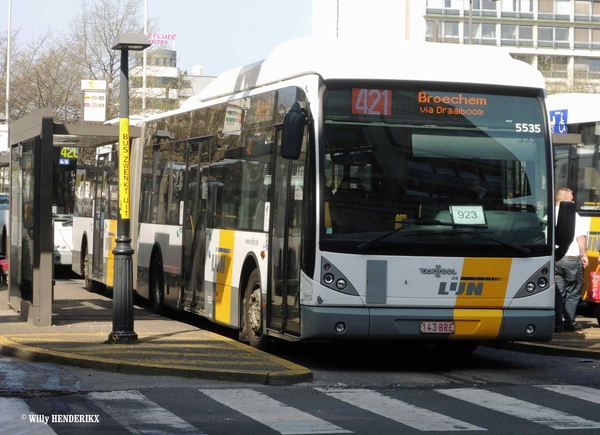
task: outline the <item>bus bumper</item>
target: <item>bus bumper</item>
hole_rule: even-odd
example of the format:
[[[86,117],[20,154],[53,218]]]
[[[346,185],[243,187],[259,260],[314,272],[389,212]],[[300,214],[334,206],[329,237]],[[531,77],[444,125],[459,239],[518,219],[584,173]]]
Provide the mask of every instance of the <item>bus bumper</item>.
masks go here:
[[[369,308],[359,307],[355,308],[347,307],[343,308],[304,306],[301,309],[302,340],[407,340],[428,342],[446,340],[517,341],[551,341],[554,328],[554,311],[549,309],[543,310],[470,309]],[[444,333],[430,334],[421,332],[421,325],[423,321],[453,322],[454,330],[452,334]]]
[[[53,254],[54,264],[56,266],[71,266],[72,264],[72,251],[55,250]]]

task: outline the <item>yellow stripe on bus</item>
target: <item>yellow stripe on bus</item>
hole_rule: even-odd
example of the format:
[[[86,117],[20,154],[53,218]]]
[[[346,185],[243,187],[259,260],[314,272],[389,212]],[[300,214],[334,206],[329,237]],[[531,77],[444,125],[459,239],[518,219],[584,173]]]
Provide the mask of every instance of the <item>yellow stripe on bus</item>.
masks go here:
[[[463,265],[460,284],[463,290],[457,295],[456,308],[503,308],[506,296],[507,286],[512,263],[512,259],[508,258],[466,258]]]
[[[502,323],[503,309],[493,310],[455,309],[454,313],[455,333],[450,335],[449,339],[459,339],[467,336],[475,338],[479,340],[492,340],[498,337]]]
[[[584,272],[584,284],[581,290],[581,299],[585,301],[588,300],[588,291],[590,283],[590,272],[596,270],[599,263],[599,250],[598,250],[600,239],[600,217],[594,216],[589,217],[590,223],[587,240],[587,253],[589,261],[589,265]],[[594,301],[591,298],[590,301]]]
[[[219,230],[219,237],[218,252],[214,254],[219,256],[217,270],[217,280],[215,288],[215,320],[228,324],[230,324],[231,304],[231,289],[234,241],[235,231],[229,230]]]
[[[464,262],[454,312],[455,332],[452,337],[470,336],[480,339],[494,339],[498,337],[502,323],[502,316],[512,262],[511,258],[466,258]]]
[[[590,219],[590,226],[587,240],[588,244],[588,252],[587,250],[588,257],[593,257],[597,259],[599,254],[600,236],[599,238],[600,230],[600,217],[592,216]]]

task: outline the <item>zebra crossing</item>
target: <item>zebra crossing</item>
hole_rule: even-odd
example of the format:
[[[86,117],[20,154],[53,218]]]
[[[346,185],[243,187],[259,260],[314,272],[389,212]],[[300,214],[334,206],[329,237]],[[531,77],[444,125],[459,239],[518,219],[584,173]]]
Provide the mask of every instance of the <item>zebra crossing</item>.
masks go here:
[[[208,435],[224,433],[224,427],[228,428],[227,433],[278,433],[284,435],[387,433],[440,433],[461,431],[499,433],[498,428],[509,425],[513,433],[543,433],[576,430],[580,433],[599,433],[600,429],[600,389],[573,385],[520,385],[479,388],[390,389],[323,387],[301,388],[192,388],[174,392],[171,399],[163,392],[152,390],[129,390],[98,392],[50,398],[26,398],[0,397],[0,434],[43,435],[79,433],[83,432],[108,433],[102,426],[110,427],[110,433],[167,435],[192,434]],[[569,413],[562,410],[565,401],[571,401],[569,409],[578,411]]]

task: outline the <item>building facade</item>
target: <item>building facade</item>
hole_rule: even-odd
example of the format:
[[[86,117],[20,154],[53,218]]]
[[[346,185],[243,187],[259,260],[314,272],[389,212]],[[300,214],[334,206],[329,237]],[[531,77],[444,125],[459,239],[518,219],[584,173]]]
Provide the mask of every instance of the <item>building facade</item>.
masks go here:
[[[425,40],[436,42],[491,45],[505,48],[515,57],[537,66],[545,77],[550,92],[595,92],[600,90],[600,0],[427,0],[424,13],[426,24]]]
[[[549,92],[600,92],[600,0],[372,0],[365,6],[364,2],[357,0],[313,0],[313,35],[342,37],[362,35],[373,37],[386,37],[394,39],[423,40],[442,43],[475,44],[492,46],[507,50],[514,57],[536,66],[545,77]],[[390,17],[394,17],[395,25],[389,25]]]

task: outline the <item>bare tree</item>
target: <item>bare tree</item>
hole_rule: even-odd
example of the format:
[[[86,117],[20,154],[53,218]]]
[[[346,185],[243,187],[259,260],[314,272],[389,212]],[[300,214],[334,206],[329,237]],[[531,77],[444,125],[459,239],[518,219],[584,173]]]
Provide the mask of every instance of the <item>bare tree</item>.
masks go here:
[[[143,32],[143,2],[136,0],[96,0],[92,2],[84,1],[81,6],[81,12],[73,18],[70,24],[70,38],[76,48],[72,51],[74,63],[83,67],[85,76],[79,79],[105,80],[107,84],[107,118],[112,118],[118,116],[118,102],[117,98],[119,86],[120,52],[113,50],[112,46],[115,38],[119,33],[138,33]]]
[[[72,107],[76,100],[73,96],[73,89],[81,87],[74,80],[76,73],[74,66],[69,64],[68,49],[63,42],[53,39],[50,32],[35,38],[24,45],[20,44],[17,37],[18,32],[12,35],[11,47],[9,119],[15,120],[31,112],[40,107],[46,106],[54,108],[56,118],[62,121],[70,121],[79,116]],[[0,52],[2,57],[0,81],[1,85],[0,99],[6,102],[6,90],[7,34],[0,39]]]
[[[13,32],[11,47],[10,119],[15,120],[40,107],[53,107],[56,121],[70,123],[81,121],[81,80],[105,80],[107,84],[107,114],[108,120],[118,115],[118,99],[120,60],[120,52],[113,50],[112,45],[116,36],[120,33],[138,33],[143,31],[143,2],[136,0],[84,0],[81,4],[81,10],[70,22],[68,32],[60,33],[53,31],[36,38],[23,46],[19,44],[16,37],[19,32]],[[0,99],[5,102],[7,35],[0,35]]]
[[[54,113],[54,117],[57,122],[70,123],[77,122],[80,118],[80,87],[81,67],[72,63],[69,53],[71,49],[71,42],[53,38],[48,34],[28,44],[11,64],[11,115],[16,119],[21,117],[40,107],[51,107]]]

